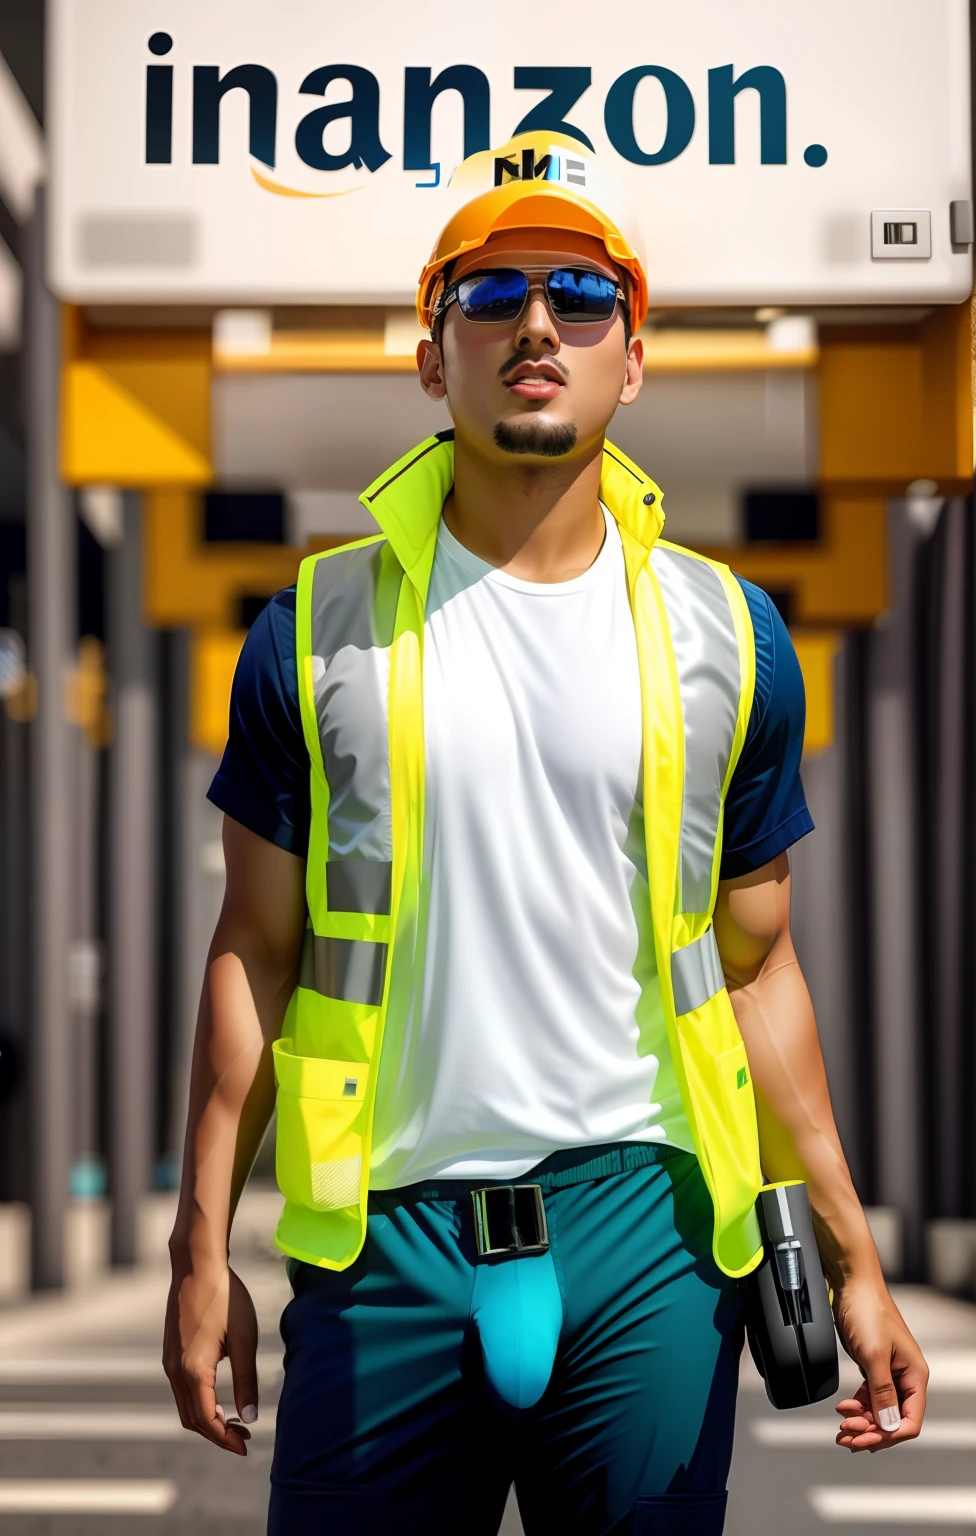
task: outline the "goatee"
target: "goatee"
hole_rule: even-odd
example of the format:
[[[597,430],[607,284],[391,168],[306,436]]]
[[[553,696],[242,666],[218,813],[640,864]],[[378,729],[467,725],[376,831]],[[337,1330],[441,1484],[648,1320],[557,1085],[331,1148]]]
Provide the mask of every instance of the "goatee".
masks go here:
[[[572,451],[577,441],[577,430],[574,423],[557,423],[536,417],[527,417],[512,421],[499,421],[494,430],[494,440],[497,447],[506,453],[554,457],[562,456]]]

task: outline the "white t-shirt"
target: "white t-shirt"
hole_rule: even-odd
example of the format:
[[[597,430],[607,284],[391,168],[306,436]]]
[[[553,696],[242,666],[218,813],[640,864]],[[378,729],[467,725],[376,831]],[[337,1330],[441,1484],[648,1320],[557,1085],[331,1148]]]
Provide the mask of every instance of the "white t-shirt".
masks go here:
[[[370,1185],[383,1190],[437,1177],[515,1178],[556,1150],[632,1139],[692,1147],[668,1050],[651,939],[643,824],[641,714],[637,650],[619,531],[606,511],[607,535],[598,559],[582,576],[559,584],[529,583],[497,569],[464,549],[441,522],[426,611],[423,676],[426,743],[425,853],[417,960],[410,1002],[388,1017],[377,1092]]]

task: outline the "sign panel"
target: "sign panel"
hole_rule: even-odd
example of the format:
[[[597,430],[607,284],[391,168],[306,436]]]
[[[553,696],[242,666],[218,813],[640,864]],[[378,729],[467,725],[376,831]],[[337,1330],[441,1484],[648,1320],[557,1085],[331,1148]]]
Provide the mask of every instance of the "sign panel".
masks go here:
[[[446,12],[402,0],[362,0],[354,6],[303,0],[53,0],[49,19],[53,285],[63,297],[83,301],[405,303],[451,203],[446,182],[464,153],[501,144],[521,125],[573,133],[610,158],[638,201],[647,241],[653,302],[666,305],[959,302],[972,288],[968,0],[819,0],[817,7],[767,0],[560,0],[558,22],[518,0]]]

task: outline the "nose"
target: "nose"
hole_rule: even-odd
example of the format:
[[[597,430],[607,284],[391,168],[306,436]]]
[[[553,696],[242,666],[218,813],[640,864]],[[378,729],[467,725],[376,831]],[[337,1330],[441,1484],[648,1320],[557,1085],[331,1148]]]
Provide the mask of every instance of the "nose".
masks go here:
[[[532,286],[518,323],[515,344],[516,351],[546,350],[553,353],[558,352],[560,344],[557,329],[545,295],[545,288],[540,284]]]

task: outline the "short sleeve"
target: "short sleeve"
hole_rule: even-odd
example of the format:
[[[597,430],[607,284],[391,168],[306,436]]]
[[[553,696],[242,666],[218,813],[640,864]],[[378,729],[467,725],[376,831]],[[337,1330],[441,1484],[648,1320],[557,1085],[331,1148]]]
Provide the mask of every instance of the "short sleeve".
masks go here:
[[[734,772],[726,799],[721,878],[738,878],[763,866],[814,829],[800,777],[805,723],[805,695],[801,670],[788,630],[766,592],[738,577],[753,620],[756,652],[756,690],[745,745]]]
[[[228,743],[207,797],[223,812],[259,836],[302,858],[307,854],[310,819],[310,765],[302,729],[297,676],[295,629],[295,588],[278,593],[261,612],[248,633],[236,669],[231,696]]]

